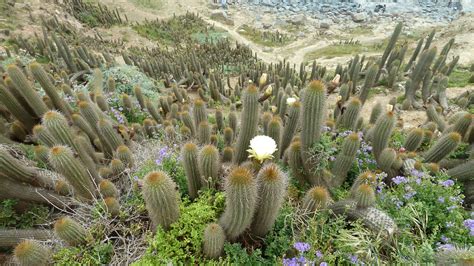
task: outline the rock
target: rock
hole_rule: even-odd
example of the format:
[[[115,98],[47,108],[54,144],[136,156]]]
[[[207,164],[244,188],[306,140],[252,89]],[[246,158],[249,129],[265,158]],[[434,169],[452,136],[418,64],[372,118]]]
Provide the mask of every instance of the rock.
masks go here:
[[[292,24],[295,25],[304,25],[304,23],[306,19],[306,17],[302,15],[297,15],[299,16],[295,16],[287,20],[287,22]]]
[[[364,22],[367,18],[366,14],[364,13],[353,13],[352,12],[351,17],[353,21],[354,22],[359,23]]]
[[[264,29],[268,29],[272,27],[272,24],[268,23],[262,23],[263,30]]]
[[[319,26],[320,29],[328,29],[330,28],[330,24],[326,22],[321,22]]]

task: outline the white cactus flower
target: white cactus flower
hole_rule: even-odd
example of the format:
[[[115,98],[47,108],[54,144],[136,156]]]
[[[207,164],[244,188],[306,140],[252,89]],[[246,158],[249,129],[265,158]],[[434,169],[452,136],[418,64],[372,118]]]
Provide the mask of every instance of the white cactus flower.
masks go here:
[[[335,83],[339,83],[340,79],[340,75],[338,74],[333,78],[332,82]]]
[[[393,105],[387,104],[386,107],[387,112],[392,112],[393,110]]]
[[[270,85],[266,88],[265,93],[265,94],[270,95],[272,94],[273,87],[271,86],[273,85]]]
[[[297,100],[296,98],[292,97],[288,98],[287,98],[286,102],[288,106],[289,105],[290,106],[294,104]]]
[[[277,145],[275,141],[270,137],[263,135],[258,135],[253,138],[250,142],[250,147],[251,148],[246,151],[250,153],[249,158],[253,158],[259,162],[259,163],[263,163],[266,159],[271,159],[273,158],[273,154],[277,149]]]
[[[268,73],[263,73],[260,78],[259,81],[259,85],[261,86],[265,84],[266,84],[268,75],[266,74]]]

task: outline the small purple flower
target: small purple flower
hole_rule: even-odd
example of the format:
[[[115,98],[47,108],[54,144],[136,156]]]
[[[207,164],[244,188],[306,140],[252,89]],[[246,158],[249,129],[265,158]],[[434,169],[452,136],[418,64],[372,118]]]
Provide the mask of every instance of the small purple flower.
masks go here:
[[[415,180],[416,184],[419,184],[417,185],[421,184],[421,178],[418,178]]]
[[[323,256],[322,252],[318,250],[318,252],[317,250],[315,254],[317,258],[322,258]]]
[[[441,241],[445,243],[449,242],[450,239],[447,237],[443,235],[441,237]]]
[[[306,258],[303,256],[299,256],[301,257],[297,258],[297,262],[301,265],[305,265],[306,261]]]
[[[403,206],[403,202],[398,200],[394,202],[396,203],[395,204],[397,208],[399,208]]]
[[[474,219],[468,219],[464,221],[463,224],[470,232],[470,235],[473,236],[474,236]]]
[[[416,196],[416,191],[410,191],[412,192],[407,192],[404,196],[405,199],[408,200],[414,196],[415,194]]]
[[[450,212],[458,207],[454,205],[449,207],[446,209]]]
[[[445,187],[449,187],[454,185],[454,181],[450,179],[447,180],[440,183],[440,184]]]
[[[349,258],[351,263],[356,264],[358,263],[358,256],[356,255],[350,255]]]
[[[321,262],[319,266],[328,266],[328,263],[326,262]]]
[[[310,245],[308,243],[302,242],[298,242],[294,244],[293,247],[300,252],[305,252],[309,250],[310,249]]]
[[[288,266],[297,266],[298,264],[296,260],[296,258],[291,258],[287,259],[283,259],[283,265]]]
[[[329,159],[330,161],[334,161],[336,158],[334,156],[330,156]]]
[[[392,180],[394,183],[398,185],[402,183],[407,183],[407,179],[403,176],[397,176],[393,178],[392,179]]]
[[[138,181],[139,179],[139,177],[137,176],[135,176],[133,177],[135,181]]]
[[[442,244],[438,246],[438,250],[453,250],[455,247],[451,244]]]
[[[445,202],[445,198],[441,196],[438,198],[438,202],[443,203]]]

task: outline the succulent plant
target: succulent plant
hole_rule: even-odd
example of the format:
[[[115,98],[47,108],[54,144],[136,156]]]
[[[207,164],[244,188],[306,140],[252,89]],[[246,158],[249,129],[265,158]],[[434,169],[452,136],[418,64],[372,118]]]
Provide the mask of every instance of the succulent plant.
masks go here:
[[[199,154],[199,163],[200,173],[203,181],[207,181],[211,180],[213,182],[217,182],[219,177],[218,178],[218,173],[220,169],[220,164],[219,153],[217,149],[214,145],[205,145],[201,150]]]
[[[64,216],[56,221],[54,225],[54,231],[57,237],[64,241],[71,246],[76,246],[87,243],[92,237],[88,231],[79,223],[68,216]]]
[[[183,164],[187,178],[188,192],[191,199],[198,197],[198,192],[201,188],[205,182],[201,178],[201,174],[199,169],[198,156],[198,151],[197,146],[193,143],[189,142],[183,145],[181,156],[182,156]]]
[[[416,128],[412,130],[411,130],[406,138],[403,146],[404,146],[407,151],[416,151],[421,145],[423,141],[424,137],[424,130],[421,128]]]
[[[321,186],[316,186],[311,188],[311,189],[307,191],[303,199],[303,209],[309,212],[314,212],[319,209],[325,209],[332,201],[331,197],[328,190],[325,187]]]
[[[225,232],[219,224],[215,223],[212,223],[207,225],[204,231],[203,244],[203,252],[206,257],[212,259],[216,259],[220,257],[223,252],[225,240],[226,240]]]
[[[241,122],[240,131],[235,146],[234,163],[239,164],[247,159],[247,149],[250,143],[251,138],[256,134],[257,127],[258,123],[258,112],[259,108],[258,99],[258,91],[255,86],[251,85],[245,90],[242,101],[243,109],[241,115]]]
[[[24,266],[34,265],[45,266],[49,264],[51,257],[52,253],[50,249],[36,241],[32,240],[24,240],[16,246],[13,253],[16,261],[19,265]]]
[[[424,156],[424,162],[432,162],[436,163],[440,161],[445,157],[449,155],[450,153],[456,149],[461,140],[461,135],[456,132],[451,132],[451,133],[444,135],[428,150]]]

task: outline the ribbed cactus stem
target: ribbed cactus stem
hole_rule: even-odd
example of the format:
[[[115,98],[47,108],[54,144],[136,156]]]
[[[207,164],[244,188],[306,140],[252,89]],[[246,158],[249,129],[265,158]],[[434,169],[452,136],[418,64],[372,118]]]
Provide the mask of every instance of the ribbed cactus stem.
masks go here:
[[[377,73],[375,81],[378,81],[381,74],[381,70],[383,69],[388,58],[395,46],[400,35],[402,30],[403,25],[401,22],[397,24],[384,52],[380,61],[378,73]]]
[[[200,123],[206,121],[207,121],[207,112],[205,102],[199,99],[198,99],[196,100],[195,100],[193,108],[193,114],[195,126],[195,128],[199,128]]]
[[[44,241],[49,240],[53,237],[53,233],[49,230],[37,229],[0,229],[0,247],[12,247],[17,245],[26,239]]]
[[[44,266],[48,265],[51,258],[52,253],[50,249],[36,241],[32,240],[24,240],[16,246],[13,253],[16,261],[20,266],[26,266],[33,265]]]
[[[219,224],[215,223],[211,223],[206,227],[204,231],[203,242],[203,252],[206,257],[212,259],[216,259],[220,257],[223,252],[225,242],[226,238],[225,233],[223,229]]]
[[[105,119],[100,119],[97,125],[98,128],[102,138],[104,139],[110,148],[114,151],[120,146],[124,144],[123,140],[113,127],[110,121],[109,121]]]
[[[78,222],[69,217],[65,216],[57,220],[54,225],[54,231],[58,238],[64,241],[71,246],[77,246],[86,243],[92,239],[90,233]]]
[[[416,128],[412,130],[411,130],[406,138],[403,146],[404,146],[407,151],[415,151],[419,148],[423,141],[424,137],[424,130],[421,128]]]
[[[290,105],[288,113],[288,117],[286,120],[281,139],[279,150],[281,157],[285,154],[284,153],[290,144],[298,125],[301,106],[300,102],[295,102]]]
[[[9,92],[7,88],[0,84],[0,103],[3,103],[14,117],[18,119],[28,130],[31,130],[35,124],[35,119],[28,112],[22,104]]]
[[[448,175],[453,177],[462,182],[474,180],[474,159],[473,161],[472,159],[468,161],[455,167],[448,170],[447,173]]]
[[[242,167],[235,167],[227,177],[225,182],[226,204],[225,210],[219,221],[219,223],[225,231],[227,236],[230,240],[234,240],[246,230],[251,224],[257,205],[257,186],[256,181],[249,169]]]
[[[116,153],[116,157],[122,161],[125,165],[125,166],[129,168],[133,167],[134,163],[133,156],[132,158],[132,153],[129,148],[125,145],[121,145],[117,148]]]
[[[334,187],[339,187],[346,180],[347,174],[351,168],[356,158],[357,152],[359,148],[360,144],[359,137],[357,133],[352,133],[346,137],[343,143],[342,149],[336,158],[330,172],[334,175],[333,184]]]
[[[74,149],[75,149],[75,145],[73,141],[73,134],[70,127],[69,128],[68,122],[64,116],[60,113],[55,111],[49,111],[44,114],[42,121],[42,124],[46,127],[53,137],[58,141],[55,142],[64,145],[66,145]]]
[[[248,156],[247,152],[250,142],[251,138],[256,134],[258,123],[258,114],[259,108],[258,97],[258,89],[253,84],[245,90],[242,101],[243,107],[240,123],[241,124],[240,131],[237,141],[235,145],[234,163],[239,164],[246,160]]]
[[[153,225],[153,231],[156,231],[157,226],[161,226],[165,230],[169,228],[171,224],[175,222],[180,217],[179,204],[179,196],[176,190],[176,185],[170,177],[164,172],[159,171],[149,173],[144,179],[142,191],[146,207]]]
[[[287,154],[288,159],[288,163],[293,174],[298,180],[302,185],[305,181],[304,170],[304,165],[303,160],[301,156],[301,142],[299,141],[293,141],[290,145],[286,152]]]
[[[222,161],[225,162],[232,162],[233,158],[234,151],[232,147],[225,147],[223,151]]]
[[[102,179],[99,174],[97,170],[97,168],[93,158],[95,158],[95,154],[93,150],[92,151],[92,152],[87,149],[91,146],[89,142],[86,138],[79,136],[77,136],[74,140],[75,145],[77,148],[76,150],[78,154],[80,159],[84,165],[87,169],[88,173],[93,177],[96,183],[100,182]]]
[[[375,65],[372,65],[367,71],[365,78],[364,85],[363,85],[360,93],[359,98],[362,104],[363,105],[366,101],[369,95],[370,90],[374,85],[376,81],[378,70],[379,72],[379,66]]]
[[[361,108],[362,108],[362,104],[360,100],[356,98],[351,98],[353,99],[350,99],[346,106],[345,112],[340,116],[338,118],[338,127],[341,128],[345,129],[354,130],[356,129],[357,122]]]
[[[54,182],[49,178],[40,175],[36,168],[29,167],[23,162],[13,157],[10,153],[3,149],[0,149],[0,176],[4,176],[10,179],[15,180],[20,182],[24,182],[32,185],[37,186],[48,188],[54,188]]]
[[[251,228],[252,233],[261,237],[265,236],[273,227],[280,209],[284,201],[287,184],[287,177],[279,168],[275,163],[271,163],[265,165],[259,172],[257,177],[258,189],[258,207],[257,207]]]
[[[116,198],[112,197],[108,197],[104,199],[104,207],[107,212],[113,217],[115,217],[119,215],[120,211],[120,206],[119,202]]]
[[[76,126],[80,129],[85,133],[87,134],[90,140],[93,140],[98,138],[97,134],[95,132],[94,128],[90,126],[90,124],[79,114],[73,114],[72,116],[72,120],[75,126]]]
[[[183,123],[186,127],[188,127],[191,132],[191,136],[195,136],[196,134],[196,129],[195,124],[194,124],[190,114],[188,111],[186,111],[181,113],[181,119]]]
[[[466,135],[472,123],[474,115],[467,113],[458,118],[454,125],[453,126],[453,131],[458,133],[463,137]]]
[[[28,185],[9,179],[0,177],[0,194],[4,198],[11,198],[20,200],[32,203],[37,203],[46,205],[50,205],[56,208],[60,209],[67,208],[68,202],[68,198],[61,196],[49,189],[45,189],[34,186]]]
[[[55,146],[50,150],[49,157],[49,161],[51,165],[55,168],[55,170],[62,174],[73,188],[75,193],[79,198],[83,198],[88,200],[92,199],[95,194],[95,190],[93,182],[90,176],[79,160],[74,157],[72,151],[68,147],[64,146]]]
[[[269,122],[268,127],[268,133],[267,135],[273,139],[277,144],[277,146],[280,142],[281,130],[282,126],[282,122],[280,117],[278,116],[276,116]],[[274,156],[277,160],[280,156],[280,150],[278,150],[274,153]]]
[[[393,112],[389,111],[381,115],[377,120],[373,129],[372,144],[373,142],[373,153],[375,158],[377,159],[382,151],[384,149],[387,147],[389,139],[391,135],[395,125],[395,116]]]
[[[218,131],[222,131],[224,128],[224,120],[222,110],[218,109],[217,108],[215,113],[216,123]]]
[[[202,177],[202,180],[206,181],[217,182],[219,178],[218,173],[220,168],[220,164],[219,153],[217,149],[214,145],[205,145],[201,150],[199,156],[199,161],[200,173]]]
[[[375,124],[375,123],[378,118],[382,113],[383,109],[381,103],[379,102],[378,101],[372,109],[369,121],[370,124]]]
[[[49,164],[48,160],[48,156],[49,150],[46,146],[40,145],[38,145],[34,147],[34,149],[35,159],[39,162],[45,165],[47,165]]]
[[[137,85],[133,88],[135,96],[137,99],[142,110],[146,108],[145,99],[145,98],[140,87],[140,86]]]
[[[447,156],[456,149],[461,140],[461,135],[456,132],[451,132],[451,133],[444,135],[428,150],[424,156],[424,162],[432,162],[437,163]]]
[[[314,212],[321,209],[325,209],[332,201],[331,197],[328,190],[324,187],[320,186],[316,186],[307,191],[303,199],[302,206],[305,211],[310,212]]]
[[[191,199],[198,197],[198,192],[201,188],[203,184],[203,180],[201,178],[201,174],[199,170],[198,155],[198,151],[197,146],[193,143],[190,142],[183,145],[181,157],[182,155],[183,164],[187,178],[188,192]]]
[[[47,73],[41,66],[39,63],[34,62],[30,64],[30,68],[33,75],[35,79],[39,82],[43,89],[51,100],[54,106],[63,113],[64,113],[66,117],[70,117],[69,109],[66,107],[67,103],[63,100],[57,91],[58,91],[51,81]]]
[[[82,101],[78,104],[80,112],[83,117],[96,132],[97,133],[98,133],[97,124],[99,120],[99,116],[95,109],[93,108],[92,104],[86,101]]]
[[[212,141],[210,141],[211,133],[211,129],[209,123],[205,121],[203,121],[199,124],[198,131],[198,138],[199,144],[205,145],[203,144],[208,144]]]
[[[326,116],[326,93],[325,88],[322,82],[315,80],[310,83],[304,90],[302,98],[302,123],[301,138],[302,158],[305,163],[308,159],[308,155],[309,151],[314,144],[316,142],[320,140],[322,126]]]
[[[378,159],[377,160],[378,167],[390,175],[391,169],[397,158],[397,154],[395,150],[391,148],[385,148],[381,153]]]
[[[23,73],[21,69],[20,69],[15,65],[9,65],[7,68],[7,72],[13,83],[16,88],[20,93],[34,112],[38,118],[42,117],[44,113],[48,112],[48,108],[42,100],[41,97],[31,84]]]
[[[103,179],[99,184],[99,191],[103,198],[111,197],[118,197],[119,195],[118,189],[116,187],[112,182],[106,179]]]
[[[231,146],[233,142],[234,133],[231,127],[226,127],[223,132],[224,134],[224,141],[226,146]]]

